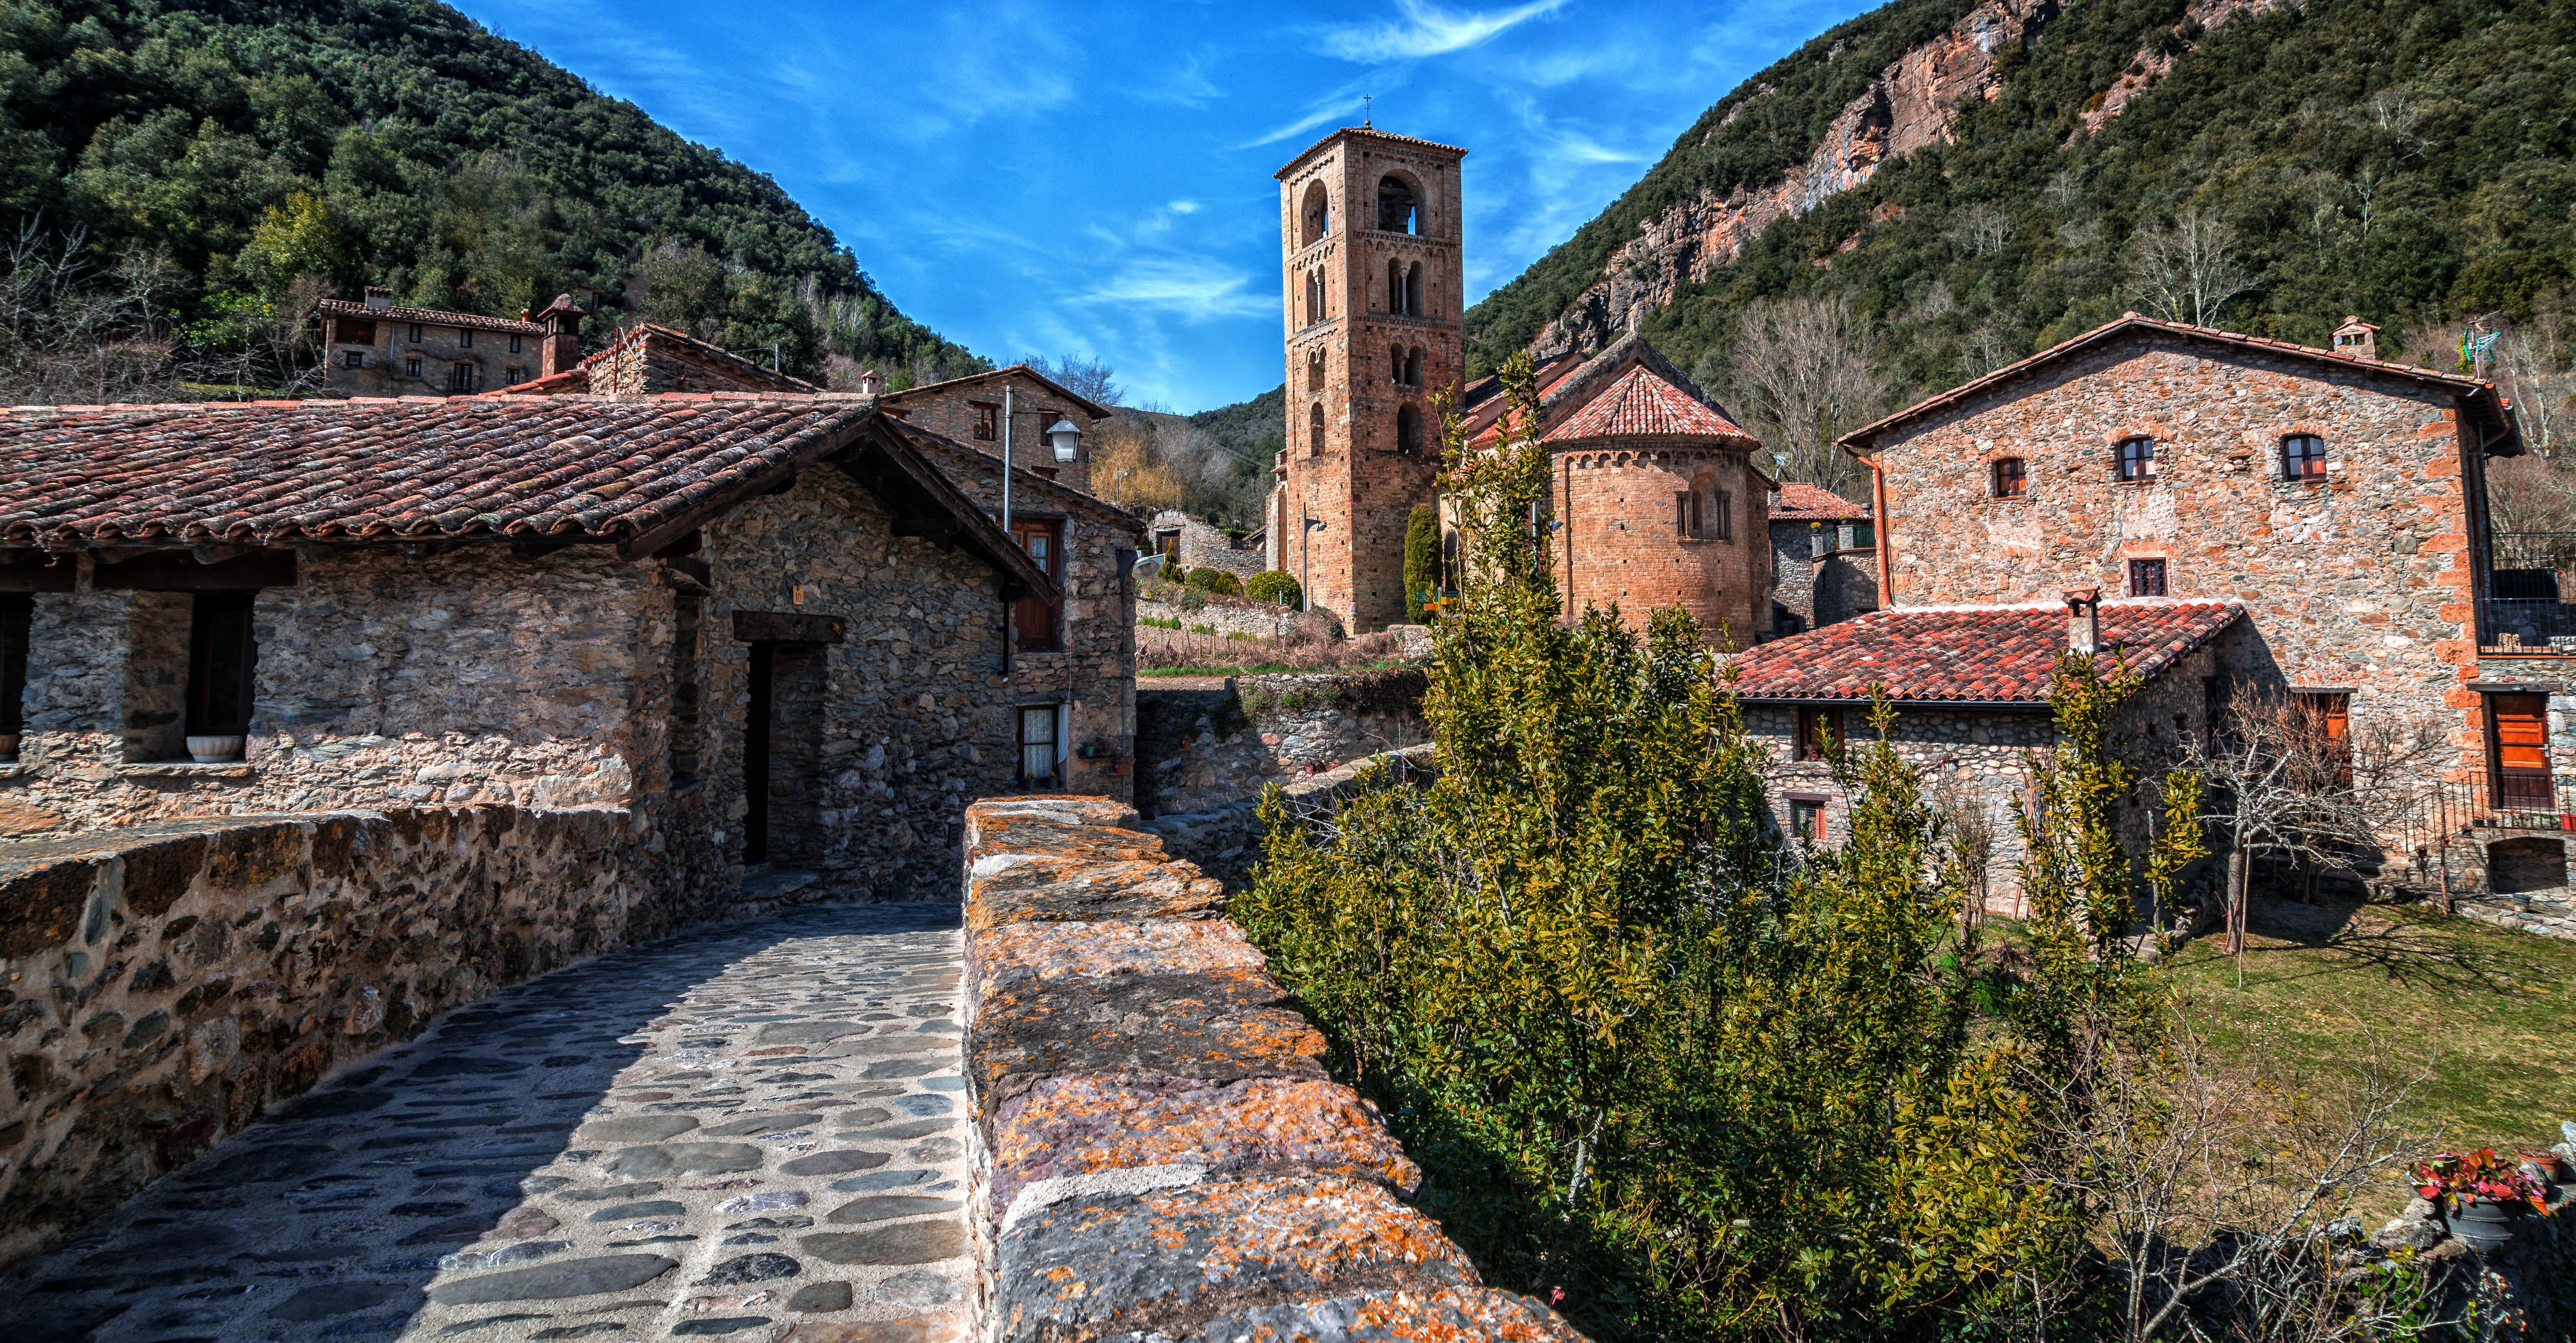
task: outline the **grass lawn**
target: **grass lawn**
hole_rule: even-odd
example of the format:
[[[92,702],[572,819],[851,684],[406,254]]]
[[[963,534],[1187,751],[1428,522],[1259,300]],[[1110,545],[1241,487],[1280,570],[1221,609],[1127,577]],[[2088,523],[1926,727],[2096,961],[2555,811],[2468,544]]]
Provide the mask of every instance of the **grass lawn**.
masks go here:
[[[2410,1072],[2430,1064],[2431,1075],[2416,1092],[2416,1115],[2454,1147],[2544,1147],[2560,1140],[2559,1121],[2576,1118],[2576,944],[2440,916],[2415,906],[2322,901],[2312,906],[2258,898],[2249,921],[2242,985],[2217,933],[2197,940],[2171,961],[2170,972],[2222,1051],[2274,1050],[2274,1064],[2320,1081],[2361,1069],[2375,1036],[2383,1059]]]

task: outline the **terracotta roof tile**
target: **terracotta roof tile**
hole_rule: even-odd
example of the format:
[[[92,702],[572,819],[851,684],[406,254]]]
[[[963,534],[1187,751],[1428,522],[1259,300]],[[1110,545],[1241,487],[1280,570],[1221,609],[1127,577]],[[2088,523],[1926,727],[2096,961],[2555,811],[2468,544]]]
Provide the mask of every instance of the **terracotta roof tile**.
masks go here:
[[[2044,703],[2057,657],[2067,647],[2068,615],[2062,603],[2003,606],[1902,608],[1875,613],[1759,645],[1731,658],[1738,693],[1748,699],[1866,701],[1872,683],[1883,684],[1890,698],[1900,702]],[[2150,679],[2230,626],[2243,614],[2237,603],[2145,599],[2101,604],[2101,633],[2109,651],[2096,655],[2096,666],[2107,673],[2118,666]]]
[[[526,335],[544,335],[545,328],[536,322],[465,313],[400,306],[382,309],[371,308],[362,302],[339,299],[324,299],[315,304],[320,315],[497,331]]]
[[[1743,430],[1642,365],[1632,368],[1541,437],[1548,443],[1612,437],[1663,436],[1743,437]]]
[[[1865,520],[1871,516],[1866,506],[1851,502],[1819,486],[1797,482],[1783,482],[1779,488],[1779,501],[1768,514],[1771,521],[1820,521]]]
[[[610,539],[642,535],[754,476],[824,449],[865,422],[871,407],[856,398],[769,396],[736,393],[609,399],[584,396],[361,399],[277,403],[22,407],[0,412],[0,545],[252,543],[489,537]]]

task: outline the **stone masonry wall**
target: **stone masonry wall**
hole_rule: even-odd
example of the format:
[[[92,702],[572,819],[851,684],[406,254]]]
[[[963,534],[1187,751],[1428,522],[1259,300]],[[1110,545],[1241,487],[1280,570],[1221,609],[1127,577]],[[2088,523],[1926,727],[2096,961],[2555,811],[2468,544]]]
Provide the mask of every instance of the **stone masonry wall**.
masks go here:
[[[1589,440],[1553,455],[1553,504],[1558,525],[1551,552],[1574,609],[1617,604],[1625,621],[1641,630],[1657,609],[1678,604],[1688,610],[1711,645],[1748,646],[1769,630],[1770,553],[1766,507],[1769,486],[1750,468],[1745,451],[1731,448],[1675,449],[1666,440]],[[1675,494],[1699,495],[1701,526],[1695,535],[1677,533]],[[1722,529],[1715,510],[1722,491],[1730,516]]]
[[[2473,541],[2482,531],[2482,466],[2448,396],[2368,369],[2322,367],[2307,357],[2229,352],[2143,336],[2086,354],[1927,420],[1874,453],[1884,470],[1893,606],[2055,600],[2064,588],[2098,585],[2107,596],[2125,593],[2129,559],[2164,559],[2168,596],[2243,601],[2258,635],[2232,673],[2289,685],[2350,688],[2355,730],[2370,717],[2451,724],[2462,781],[2481,772],[2480,697],[2463,684],[2475,677]],[[2328,448],[2328,473],[2318,482],[2282,480],[2279,439],[2296,432],[2321,434]],[[2116,443],[2141,434],[2157,442],[2157,477],[2150,483],[2115,480]],[[2025,497],[1989,498],[1989,464],[2008,455],[2026,462]]]
[[[886,394],[878,403],[889,414],[994,458],[997,469],[1001,449],[999,415],[1006,385],[1011,392],[1013,462],[1018,469],[1055,472],[1054,480],[1072,489],[1089,492],[1090,449],[1088,436],[1099,422],[1033,377],[1017,374],[961,380]],[[1076,462],[1059,465],[1044,434],[1049,425],[1068,417],[1086,434]],[[995,438],[977,439],[978,412],[987,407],[995,413]]]
[[[1423,1178],[1365,1100],[1324,1073],[1324,1043],[1234,924],[1224,919],[1218,885],[1134,826],[1133,811],[1106,798],[1052,797],[982,801],[967,812],[967,1068],[975,1174],[970,1197],[983,1276],[976,1337],[1012,1342],[1080,1338],[1447,1338],[1569,1343],[1581,1337],[1538,1301],[1485,1287],[1464,1254],[1406,1200]]]
[[[1234,599],[1168,584],[1155,584],[1152,598],[1140,597],[1135,607],[1138,622],[1149,620],[1185,630],[1201,627],[1220,635],[1240,634],[1263,640],[1283,639],[1302,634],[1324,639],[1339,638],[1339,624],[1331,612],[1322,610],[1304,612],[1266,601]]]
[[[1160,554],[1168,536],[1174,535],[1173,563],[1188,568],[1213,567],[1246,579],[1267,569],[1264,547],[1239,542],[1224,530],[1179,510],[1165,510],[1154,515],[1148,524],[1151,534],[1148,544]]]
[[[1258,813],[1265,791],[1194,811],[1162,814],[1139,822],[1142,828],[1161,837],[1170,853],[1190,861],[1233,893],[1247,888],[1260,858],[1264,829]],[[1336,812],[1343,801],[1358,792],[1372,769],[1385,768],[1406,782],[1421,784],[1433,778],[1433,745],[1425,743],[1366,757],[1317,774],[1276,780],[1292,813],[1310,821]]]
[[[254,598],[254,706],[245,761],[222,765],[186,764],[177,729],[188,644],[189,594],[87,590],[35,596],[20,761],[0,770],[0,836],[57,834],[187,816],[440,803],[495,802],[548,807],[625,802],[634,792],[652,656],[669,635],[655,620],[668,603],[648,572],[592,550],[566,550],[531,562],[488,546],[412,560],[386,551],[323,551],[299,567],[298,586],[262,589]]]
[[[0,843],[0,1045],[6,1045],[9,1081],[0,1113],[0,1264],[25,1257],[110,1209],[280,1101],[301,1094],[334,1069],[416,1033],[432,1016],[546,969],[714,916],[751,911],[674,882],[628,813],[609,809],[539,810],[491,805],[169,822],[71,839]]]
[[[1229,687],[1212,690],[1146,689],[1138,693],[1138,807],[1147,815],[1194,812],[1257,795],[1268,782],[1321,772],[1373,754],[1430,740],[1419,708],[1427,682],[1419,669],[1403,668],[1373,673],[1289,674],[1229,678]]]

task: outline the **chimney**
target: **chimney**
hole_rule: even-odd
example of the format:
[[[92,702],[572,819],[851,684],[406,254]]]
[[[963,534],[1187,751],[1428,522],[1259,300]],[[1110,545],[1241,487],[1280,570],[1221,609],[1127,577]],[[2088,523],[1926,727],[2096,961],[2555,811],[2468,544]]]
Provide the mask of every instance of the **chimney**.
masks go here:
[[[881,394],[884,380],[881,371],[875,368],[868,368],[859,375],[859,392],[863,395],[874,397]]]
[[[393,305],[393,292],[388,288],[371,286],[364,289],[364,303],[369,310],[382,312],[389,310]]]
[[[2068,650],[2076,654],[2091,655],[2102,651],[2100,632],[2100,590],[2097,586],[2064,590],[2062,596],[2068,611]]]
[[[2366,359],[2377,359],[2375,337],[2379,327],[2363,321],[2356,316],[2347,316],[2345,323],[2333,332],[2333,347],[2335,353]]]
[[[535,318],[543,327],[539,376],[544,377],[572,370],[580,359],[579,327],[585,315],[568,293],[559,296]]]

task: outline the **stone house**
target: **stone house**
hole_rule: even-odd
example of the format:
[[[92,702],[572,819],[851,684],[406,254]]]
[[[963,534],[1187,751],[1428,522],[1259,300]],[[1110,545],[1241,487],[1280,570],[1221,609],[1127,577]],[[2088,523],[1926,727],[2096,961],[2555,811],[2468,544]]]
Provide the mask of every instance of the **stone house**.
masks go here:
[[[1070,423],[1083,437],[1116,412],[1078,395],[1024,363],[884,394],[878,399],[886,414],[999,460],[1007,431],[1014,466],[1088,495],[1091,450],[1078,436],[1070,458],[1059,456],[1048,432],[1059,423]]]
[[[1749,644],[1770,630],[1771,548],[1767,543],[1769,498],[1777,486],[1751,459],[1759,445],[1727,412],[1641,338],[1631,334],[1596,354],[1569,356],[1539,369],[1539,439],[1550,455],[1552,547],[1559,583],[1571,611],[1616,604],[1626,620],[1642,629],[1654,610],[1677,605],[1689,611],[1713,647]],[[1470,450],[1496,445],[1504,400],[1489,378],[1473,386],[1465,426]]]
[[[559,395],[638,396],[668,392],[750,391],[811,394],[823,390],[809,382],[758,365],[711,343],[653,323],[639,323],[618,333],[608,345],[555,373],[493,389],[499,395]],[[568,298],[558,302],[569,308]]]
[[[1870,719],[1873,689],[1883,693],[1898,714],[1887,738],[1933,789],[1947,788],[1981,811],[1999,843],[1987,873],[1989,901],[2007,910],[2017,887],[2012,874],[2023,849],[2013,818],[2027,804],[2030,754],[2051,749],[2056,736],[2047,698],[2054,668],[2068,650],[2087,654],[2104,677],[2123,671],[2140,679],[2140,690],[2123,704],[2115,729],[2157,757],[2207,729],[2208,686],[2248,634],[2241,605],[2231,601],[2102,598],[2088,590],[2068,593],[2060,602],[1899,608],[1867,614],[1742,652],[1727,663],[1732,686],[1744,704],[1747,729],[1770,755],[1770,817],[1783,834],[1814,845],[1838,844],[1848,838],[1850,795],[1836,778],[1829,757],[1834,743],[1875,741]]]
[[[1133,740],[1131,618],[1108,546],[1134,547],[1133,520],[1029,475],[1020,488],[1083,525],[1075,555],[1032,555],[978,499],[996,493],[998,465],[884,414],[866,397],[701,392],[614,399],[582,395],[13,410],[0,423],[0,632],[0,682],[19,689],[13,758],[0,766],[0,832],[30,836],[168,818],[417,803],[624,807],[675,883],[805,882],[857,896],[915,896],[953,883],[961,803],[976,796],[1069,786],[1124,795]]]
[[[1240,537],[1177,509],[1158,511],[1148,522],[1150,550],[1164,559],[1167,574],[1187,569],[1216,568],[1244,580],[1267,569],[1266,533],[1259,530]]]
[[[2448,791],[2492,819],[2525,788],[2538,800],[2564,762],[2547,751],[2546,704],[2567,686],[2531,669],[2555,654],[2497,648],[2484,479],[2487,458],[2521,450],[2512,412],[2488,382],[2377,359],[2368,324],[2348,323],[2332,351],[2130,315],[1850,433],[1841,444],[1872,470],[1882,614],[1782,640],[1756,651],[1776,668],[1849,637],[1845,626],[1886,633],[1882,657],[1905,659],[1909,612],[1969,608],[2038,608],[2069,590],[2099,589],[2112,613],[2132,602],[2233,605],[2242,621],[2212,648],[2210,697],[2242,681],[2298,698],[2343,733],[2370,721],[2442,724],[2452,753],[2426,786],[2428,800]],[[2386,844],[2399,862],[2428,863],[2425,848],[2457,828],[2392,816]]]
[[[316,304],[322,338],[326,391],[337,396],[438,396],[469,395],[525,383],[571,370],[579,356],[578,326],[585,315],[566,294],[532,319],[523,311],[518,320],[395,305],[389,289],[369,288],[360,302],[332,298]]]
[[[1831,624],[1877,609],[1877,550],[1869,510],[1820,487],[1798,482],[1783,482],[1772,501],[1769,516],[1773,582],[1770,636],[1780,637]]]

